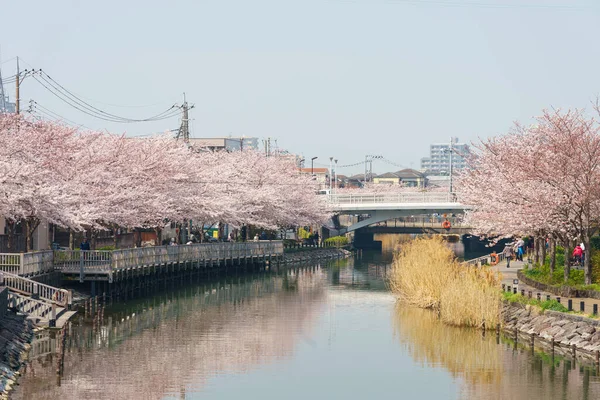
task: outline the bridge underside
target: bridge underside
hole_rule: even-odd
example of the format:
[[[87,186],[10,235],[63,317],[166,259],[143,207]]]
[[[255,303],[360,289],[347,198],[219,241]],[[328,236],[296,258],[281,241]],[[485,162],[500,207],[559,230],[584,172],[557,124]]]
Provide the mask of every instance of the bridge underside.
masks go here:
[[[366,227],[370,225],[403,217],[423,215],[431,215],[432,213],[445,214],[460,213],[464,212],[464,209],[457,209],[453,207],[443,208],[434,210],[428,209],[415,209],[393,210],[385,210],[357,211],[352,212],[348,211],[341,212],[344,214],[368,214],[369,217],[346,228],[341,228],[339,231],[340,234],[344,234],[350,232]]]

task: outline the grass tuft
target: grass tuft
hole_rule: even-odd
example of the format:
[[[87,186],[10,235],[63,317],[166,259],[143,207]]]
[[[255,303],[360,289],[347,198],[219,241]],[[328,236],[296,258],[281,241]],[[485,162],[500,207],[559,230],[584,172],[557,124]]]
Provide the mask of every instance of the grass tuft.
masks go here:
[[[498,275],[485,268],[479,269],[467,266],[459,262],[440,237],[418,238],[404,245],[395,257],[390,281],[391,290],[407,302],[422,308],[430,308],[439,311],[441,319],[447,324],[463,326],[495,326],[500,320],[500,281]]]

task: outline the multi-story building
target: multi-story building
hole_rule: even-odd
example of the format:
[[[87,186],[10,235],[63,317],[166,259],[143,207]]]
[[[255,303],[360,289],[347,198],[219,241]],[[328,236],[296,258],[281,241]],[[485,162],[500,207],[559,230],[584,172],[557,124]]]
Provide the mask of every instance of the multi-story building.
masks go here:
[[[254,137],[248,138],[241,138],[226,137],[222,138],[190,138],[189,141],[190,145],[195,148],[205,148],[213,151],[224,150],[230,151],[254,149],[255,151],[259,146],[259,139]]]
[[[459,143],[457,138],[451,138],[452,143],[435,143],[430,145],[430,156],[421,159],[421,170],[426,173],[431,174],[448,175],[450,172],[451,163],[453,171],[456,171],[464,168],[467,166],[466,159],[468,156],[470,151],[468,145],[464,143]],[[450,162],[452,156],[452,163]]]

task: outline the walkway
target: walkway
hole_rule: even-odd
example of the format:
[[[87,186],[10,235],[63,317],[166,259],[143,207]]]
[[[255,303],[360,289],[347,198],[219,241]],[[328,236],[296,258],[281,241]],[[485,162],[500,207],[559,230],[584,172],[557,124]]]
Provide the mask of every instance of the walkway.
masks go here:
[[[510,268],[506,268],[506,261],[504,259],[491,269],[502,273],[502,284],[506,285],[506,287],[510,286],[512,291],[515,286],[513,281],[517,279],[517,271],[523,269],[527,263],[518,261],[511,261]],[[560,303],[567,307],[569,299],[572,300],[573,310],[580,311],[580,303],[584,301],[584,314],[592,315],[593,305],[597,304],[600,310],[600,299],[584,298],[570,298],[560,297]],[[521,293],[524,289],[526,297],[531,290],[532,294],[532,298],[537,298],[537,294],[540,293],[541,300],[547,300],[548,296],[552,299],[558,299],[559,297],[551,293],[543,291],[525,284],[519,281],[517,285],[517,293]]]

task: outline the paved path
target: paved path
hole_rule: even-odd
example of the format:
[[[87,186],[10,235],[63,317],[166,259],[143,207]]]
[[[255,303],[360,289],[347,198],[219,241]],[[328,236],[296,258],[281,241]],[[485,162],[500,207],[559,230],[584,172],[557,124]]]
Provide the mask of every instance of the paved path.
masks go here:
[[[524,268],[528,260],[525,257],[525,262],[515,261],[511,261],[510,268],[506,268],[506,261],[502,261],[492,268],[502,274],[502,283],[508,286],[514,287],[513,279],[517,279],[517,271]],[[597,304],[600,310],[600,300],[588,298],[570,298],[573,303],[573,310],[580,311],[580,302],[584,300],[585,306],[584,314],[592,314],[593,308],[593,304]],[[548,292],[545,292],[520,282],[517,286],[517,293],[521,293],[521,290],[525,290],[526,296],[530,290],[533,298],[537,298],[537,294],[539,291],[542,300],[546,300],[548,294],[551,299],[556,299],[557,296]],[[567,306],[569,298],[562,297],[561,302],[566,308]]]

